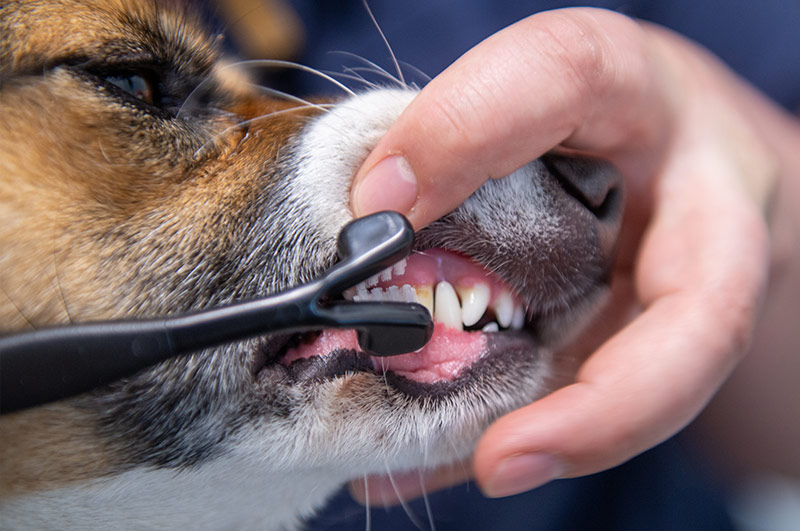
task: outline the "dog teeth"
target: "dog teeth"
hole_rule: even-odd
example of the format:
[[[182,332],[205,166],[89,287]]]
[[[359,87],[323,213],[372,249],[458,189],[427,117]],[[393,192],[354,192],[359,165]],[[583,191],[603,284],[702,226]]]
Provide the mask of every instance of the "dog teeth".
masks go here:
[[[463,330],[462,321],[462,312],[458,297],[452,285],[446,281],[442,281],[437,284],[435,292],[434,320],[445,325],[447,327],[459,330]]]
[[[406,265],[404,260],[377,275],[344,291],[344,298],[352,301],[419,303],[427,309],[435,321],[455,330],[462,330],[466,327],[473,327],[483,319],[487,311],[492,309],[496,321],[491,321],[482,328],[482,332],[497,332],[504,329],[521,330],[525,323],[525,312],[522,305],[516,303],[509,291],[504,289],[492,299],[492,290],[490,284],[479,282],[469,287],[455,287],[447,281],[441,281],[434,285],[413,286],[409,284],[391,285],[385,288],[377,287],[378,282],[386,282],[386,276],[403,275]]]
[[[467,288],[459,287],[455,288],[461,301],[462,313],[462,322],[464,326],[473,326],[480,320],[488,308],[491,294],[489,286],[484,283],[478,283],[473,286]]]
[[[520,330],[524,327],[525,321],[525,313],[522,306],[517,305],[519,306],[515,306],[511,324],[511,330]]]
[[[512,322],[514,314],[514,302],[512,296],[506,291],[502,291],[496,299],[493,306],[493,309],[497,318],[497,322],[501,328],[508,328]]]
[[[428,310],[431,316],[434,316],[434,295],[432,287],[433,286],[427,285],[423,286],[418,286],[414,288],[416,297],[416,301],[423,306]]]
[[[499,332],[500,329],[498,324],[495,322],[489,322],[491,323],[487,323],[482,329],[482,332],[487,333]]]

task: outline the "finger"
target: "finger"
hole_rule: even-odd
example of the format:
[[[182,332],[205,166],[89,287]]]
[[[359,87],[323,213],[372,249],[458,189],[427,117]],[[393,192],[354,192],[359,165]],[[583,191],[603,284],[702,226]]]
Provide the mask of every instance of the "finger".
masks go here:
[[[669,130],[669,98],[645,31],[639,25],[622,15],[595,9],[569,9],[537,14],[509,27],[476,46],[423,89],[369,155],[353,182],[352,203],[357,216],[388,208],[406,213],[417,228],[452,210],[488,178],[505,176],[559,143],[613,155],[622,154],[621,150],[642,152],[642,144],[655,145]]]
[[[575,383],[503,418],[488,430],[476,450],[474,468],[477,480],[488,496],[501,496],[524,491],[556,477],[570,477],[593,473],[614,466],[661,442],[682,428],[696,415],[722,383],[747,346],[767,274],[768,233],[759,208],[744,186],[736,186],[736,171],[726,150],[700,141],[689,133],[676,146],[659,184],[653,222],[643,242],[637,270],[637,291],[647,310],[605,344],[581,367]]]
[[[429,470],[414,470],[407,472],[393,474],[389,476],[372,476],[350,482],[350,494],[361,504],[373,506],[387,506],[396,505],[431,492],[462,483],[468,480],[470,476],[469,464],[460,462]]]

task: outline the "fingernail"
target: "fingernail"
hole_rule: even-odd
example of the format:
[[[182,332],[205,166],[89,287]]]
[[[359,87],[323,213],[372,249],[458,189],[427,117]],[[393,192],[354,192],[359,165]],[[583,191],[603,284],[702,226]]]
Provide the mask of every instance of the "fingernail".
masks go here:
[[[519,454],[507,458],[500,462],[491,477],[483,486],[482,491],[487,497],[496,498],[518,494],[541,486],[560,476],[563,469],[562,465],[553,456],[546,454]]]
[[[417,199],[418,189],[417,178],[407,160],[400,156],[390,156],[378,163],[357,183],[353,192],[353,209],[357,217],[384,210],[391,210],[406,214],[410,211]]]

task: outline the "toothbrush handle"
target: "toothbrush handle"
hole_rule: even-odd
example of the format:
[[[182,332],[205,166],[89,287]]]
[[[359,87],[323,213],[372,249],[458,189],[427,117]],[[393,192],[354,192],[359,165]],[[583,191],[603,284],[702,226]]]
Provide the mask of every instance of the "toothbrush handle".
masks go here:
[[[7,413],[76,395],[134,373],[175,354],[170,332],[164,320],[126,321],[88,324],[59,328],[44,329],[0,339],[0,414]]]
[[[215,309],[163,319],[98,322],[51,328],[0,338],[0,414],[7,413],[77,395],[135,373],[169,358],[224,343],[276,331],[302,331],[328,324],[311,312],[311,301],[319,286],[313,282],[273,296]]]

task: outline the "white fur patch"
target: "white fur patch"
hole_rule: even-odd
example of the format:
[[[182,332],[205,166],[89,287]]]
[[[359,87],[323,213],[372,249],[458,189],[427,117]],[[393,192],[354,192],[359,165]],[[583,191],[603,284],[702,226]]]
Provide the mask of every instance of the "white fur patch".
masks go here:
[[[352,219],[353,215],[349,208],[352,178],[371,150],[416,95],[416,91],[409,89],[381,89],[364,93],[347,99],[338,104],[327,113],[320,116],[305,130],[297,148],[298,157],[296,175],[291,179],[290,189],[293,196],[306,207],[313,221],[310,226],[319,234],[334,239],[342,226]]]

